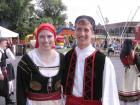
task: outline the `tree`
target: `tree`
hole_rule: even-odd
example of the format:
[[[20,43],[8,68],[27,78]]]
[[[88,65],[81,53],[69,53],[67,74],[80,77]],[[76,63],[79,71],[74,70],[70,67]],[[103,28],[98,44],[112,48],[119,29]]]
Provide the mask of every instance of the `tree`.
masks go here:
[[[0,1],[0,24],[7,27],[8,28],[15,31],[20,32],[27,31],[29,27],[29,19],[32,15],[34,11],[34,5],[30,3],[33,0],[2,0],[4,1]]]
[[[17,32],[19,33],[24,33],[25,37],[28,34],[33,33],[34,29],[42,22],[48,22],[52,23],[57,26],[63,24],[66,18],[66,14],[62,14],[64,13],[62,12],[66,10],[66,7],[62,4],[61,0],[39,0],[39,6],[43,8],[41,8],[36,10],[35,11],[34,4],[31,4],[31,1],[33,0],[0,0],[0,25]],[[21,39],[24,39],[23,35],[21,34]]]
[[[66,14],[62,13],[66,10],[66,7],[62,2],[61,0],[39,0],[39,4],[41,8],[42,12],[42,15],[46,17],[47,15],[47,17],[51,17],[52,18],[55,25],[58,26],[64,23],[65,19],[67,18]]]
[[[32,33],[37,26],[42,23],[47,22],[52,23],[53,25],[53,21],[52,18],[48,17],[48,18],[45,17],[41,18],[31,17],[33,18],[30,18],[30,30],[28,31]]]

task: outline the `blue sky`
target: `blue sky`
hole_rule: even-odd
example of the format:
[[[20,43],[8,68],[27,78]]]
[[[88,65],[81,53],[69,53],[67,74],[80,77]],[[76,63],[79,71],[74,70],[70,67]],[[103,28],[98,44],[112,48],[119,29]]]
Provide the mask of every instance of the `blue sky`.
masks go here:
[[[63,3],[67,6],[67,10],[66,12],[68,17],[67,22],[70,22],[68,21],[74,22],[75,18],[80,15],[89,15],[93,17],[95,20],[97,25],[99,23],[104,24],[103,19],[102,17],[103,16],[105,18],[107,17],[109,21],[109,23],[114,23],[128,21],[140,21],[140,0],[62,0]],[[136,15],[134,15],[136,11],[137,9],[137,11]],[[100,14],[99,7],[101,11],[101,12]],[[133,20],[132,19],[132,17],[134,17]],[[102,12],[102,15],[101,17],[101,14]]]

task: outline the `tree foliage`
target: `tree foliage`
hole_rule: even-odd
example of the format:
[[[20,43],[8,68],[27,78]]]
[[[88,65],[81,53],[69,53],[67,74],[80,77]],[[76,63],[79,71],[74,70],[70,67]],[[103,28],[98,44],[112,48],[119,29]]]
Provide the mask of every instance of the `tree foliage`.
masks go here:
[[[57,26],[63,24],[66,18],[66,14],[62,13],[66,10],[66,8],[63,4],[61,0],[38,0],[39,8],[38,7],[36,11],[35,9],[35,5],[30,3],[33,0],[0,0],[0,25],[10,29],[19,33],[26,34],[26,35],[32,33],[33,33],[34,30],[38,25],[39,24],[43,22],[48,22],[52,23]],[[22,37],[23,39],[23,36]]]
[[[66,11],[66,7],[62,2],[62,0],[40,0],[39,3],[40,6],[42,11],[42,15],[44,16],[51,17],[53,20],[55,25],[57,26],[63,24],[66,18],[67,18],[66,14],[62,13],[65,11]]]
[[[34,11],[34,4],[33,6],[30,2],[33,0],[4,0],[0,1],[0,24],[6,27],[16,31],[18,32],[22,31],[26,31],[27,27],[28,29],[29,23],[29,19],[33,13]]]

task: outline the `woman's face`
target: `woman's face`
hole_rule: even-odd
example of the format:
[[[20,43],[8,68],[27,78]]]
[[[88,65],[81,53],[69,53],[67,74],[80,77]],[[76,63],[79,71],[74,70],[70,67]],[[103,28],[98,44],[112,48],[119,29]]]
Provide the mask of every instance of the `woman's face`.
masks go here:
[[[47,30],[44,30],[40,31],[38,36],[39,48],[48,50],[52,49],[52,47],[55,43],[55,41],[54,34],[51,32]]]
[[[2,48],[6,48],[7,46],[7,40],[3,40],[5,41],[0,42],[0,44]]]

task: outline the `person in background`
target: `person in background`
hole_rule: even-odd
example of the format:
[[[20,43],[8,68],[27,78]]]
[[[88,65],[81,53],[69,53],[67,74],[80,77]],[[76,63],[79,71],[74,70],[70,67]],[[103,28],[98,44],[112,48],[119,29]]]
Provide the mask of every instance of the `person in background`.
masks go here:
[[[122,80],[121,78],[118,85],[119,87],[119,95],[121,102],[120,100],[121,105],[140,105],[140,53],[136,51],[136,46],[137,48],[138,41],[133,39],[125,39],[123,43],[122,48],[120,53],[120,57],[121,63],[122,63],[124,67],[122,73]]]
[[[8,74],[9,88],[9,94],[12,95],[14,94],[14,86],[15,74],[14,71],[15,73],[14,68],[11,62],[14,62],[15,58],[16,60],[14,53],[13,55],[13,50],[12,43],[9,38],[8,40],[7,38],[7,46],[5,50],[7,58],[8,58],[7,61],[7,70]]]
[[[63,75],[63,79],[62,83],[64,88],[64,95],[66,98],[66,104],[64,105],[120,105],[119,101],[117,88],[116,83],[116,79],[114,67],[110,59],[102,53],[94,48],[91,43],[91,38],[94,34],[95,27],[95,23],[94,19],[90,16],[83,15],[78,17],[77,18],[75,22],[75,36],[77,39],[77,47],[74,48],[69,51],[65,56],[65,70]]]
[[[16,92],[17,92],[16,97],[17,101],[17,105],[62,105],[61,92],[61,84],[62,72],[64,68],[63,66],[64,64],[64,55],[60,53],[59,53],[55,50],[55,46],[56,32],[55,28],[52,24],[48,23],[43,23],[38,26],[37,31],[36,38],[36,42],[35,49],[34,49],[30,51],[22,57],[21,61],[18,63],[17,70],[17,80],[16,84],[17,88]]]
[[[2,74],[0,74],[1,75],[3,75],[4,79],[5,80],[0,80],[0,96],[3,96],[5,99],[5,105],[14,105],[15,103],[15,101],[14,103],[10,97],[9,93],[8,78],[8,72],[6,68],[7,65],[6,64],[9,59],[6,58],[6,54],[5,51],[7,44],[7,39],[5,38],[0,38],[0,71],[2,71]]]

